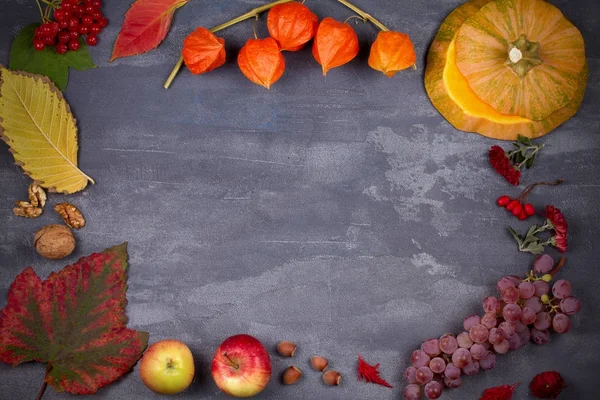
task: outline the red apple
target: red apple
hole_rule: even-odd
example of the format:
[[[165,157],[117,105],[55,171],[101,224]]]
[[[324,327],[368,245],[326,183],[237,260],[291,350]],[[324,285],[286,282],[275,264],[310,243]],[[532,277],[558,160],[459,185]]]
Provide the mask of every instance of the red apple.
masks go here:
[[[142,380],[147,387],[155,392],[162,394],[176,394],[186,389],[191,383],[194,377],[195,370],[193,357],[191,351],[183,342],[175,340],[162,340],[151,345],[145,352],[140,363],[140,375]]]
[[[223,341],[216,351],[212,361],[211,372],[216,385],[224,392],[235,397],[250,397],[258,394],[266,387],[271,375],[271,364],[269,353],[258,339],[246,334],[241,334],[230,337]]]

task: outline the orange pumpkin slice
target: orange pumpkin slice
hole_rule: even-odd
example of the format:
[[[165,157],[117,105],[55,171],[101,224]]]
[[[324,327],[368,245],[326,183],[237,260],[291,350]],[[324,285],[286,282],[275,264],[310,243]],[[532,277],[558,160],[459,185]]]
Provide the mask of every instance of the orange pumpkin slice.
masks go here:
[[[539,137],[551,131],[574,115],[580,106],[587,81],[587,63],[579,74],[578,89],[579,95],[566,106],[557,110],[541,121],[533,121],[519,116],[500,113],[489,104],[480,99],[469,85],[467,80],[457,67],[455,60],[455,35],[465,21],[492,0],[472,0],[456,8],[443,22],[429,50],[425,75],[425,86],[429,97],[436,109],[457,129],[470,132],[475,132],[491,138],[506,140],[515,140],[518,134],[531,138]]]
[[[558,8],[543,0],[496,0],[487,4],[465,21],[456,35],[456,63],[474,93],[482,100],[503,114],[517,115],[534,120],[542,120],[555,111],[567,105],[580,96],[579,75],[586,63],[584,41],[579,30],[566,19]]]

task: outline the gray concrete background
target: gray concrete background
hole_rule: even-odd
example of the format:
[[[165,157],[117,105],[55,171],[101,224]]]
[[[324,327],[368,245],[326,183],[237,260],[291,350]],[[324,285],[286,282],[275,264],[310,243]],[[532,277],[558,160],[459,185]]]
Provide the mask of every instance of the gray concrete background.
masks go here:
[[[461,330],[463,316],[480,311],[480,300],[494,293],[495,281],[504,274],[525,274],[533,258],[518,251],[506,228],[509,224],[523,231],[532,221],[520,223],[493,204],[500,194],[519,194],[489,168],[485,152],[496,141],[454,130],[431,106],[422,84],[426,52],[440,22],[460,1],[354,0],[390,27],[410,33],[418,53],[418,71],[404,71],[391,80],[370,69],[365,60],[377,30],[371,25],[356,25],[362,48],[359,58],[323,77],[309,50],[285,54],[288,69],[270,92],[245,80],[235,62],[238,48],[252,35],[252,21],[240,24],[221,33],[227,40],[228,62],[222,69],[198,78],[183,70],[168,92],[161,87],[179,53],[182,39],[196,26],[215,26],[265,2],[194,0],[177,12],[171,32],[160,47],[148,54],[107,63],[129,2],[105,1],[104,10],[111,22],[91,52],[99,69],[73,73],[65,93],[80,127],[80,167],[98,182],[75,196],[51,195],[50,206],[67,199],[81,208],[89,224],[76,234],[79,246],[69,259],[53,262],[40,258],[32,249],[33,233],[43,225],[60,221],[50,208],[36,221],[12,216],[12,201],[24,198],[29,181],[15,165],[6,145],[0,143],[0,306],[4,306],[9,285],[22,269],[31,264],[42,277],[89,253],[129,240],[130,262],[128,304],[129,326],[150,332],[151,343],[168,337],[183,340],[192,348],[197,361],[197,381],[179,399],[224,399],[210,378],[210,360],[220,341],[242,331],[259,337],[271,350],[282,338],[298,342],[299,352],[293,361],[272,355],[274,377],[260,399],[401,399],[402,374],[411,353],[425,339]],[[597,33],[600,4],[595,0],[553,1],[580,28],[586,41],[591,76],[584,103],[576,117],[539,142],[547,144],[535,167],[524,174],[523,184],[562,177],[568,181],[563,187],[538,189],[530,198],[538,208],[550,202],[563,210],[570,224],[569,262],[562,276],[572,281],[575,295],[583,301],[583,311],[573,319],[573,331],[542,347],[531,345],[499,358],[495,370],[467,378],[460,389],[446,391],[442,399],[477,399],[485,387],[520,381],[515,399],[528,399],[527,384],[537,372],[558,369],[570,384],[561,399],[598,399],[600,335],[597,235],[600,188],[600,38]],[[0,364],[0,399],[33,399],[45,373],[42,365],[31,363],[14,368]],[[6,64],[13,35],[38,17],[34,0],[0,0],[0,62]],[[145,388],[136,371],[97,393],[96,399],[159,399]],[[326,355],[345,378],[340,388],[325,387],[308,365],[310,355]],[[394,390],[357,382],[355,372],[358,352],[370,363],[381,362],[381,375],[394,386]],[[353,13],[332,0],[306,1],[318,15],[345,19]],[[306,372],[302,382],[289,388],[278,384],[278,375],[292,362]],[[49,390],[46,399],[70,398]],[[267,35],[263,17],[257,28],[261,36]]]

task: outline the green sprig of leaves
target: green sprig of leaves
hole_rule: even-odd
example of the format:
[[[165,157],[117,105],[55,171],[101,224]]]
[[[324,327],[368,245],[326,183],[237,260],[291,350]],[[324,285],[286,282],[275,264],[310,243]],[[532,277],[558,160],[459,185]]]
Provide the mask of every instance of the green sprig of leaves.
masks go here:
[[[530,138],[518,134],[517,140],[513,144],[516,148],[516,149],[507,153],[507,155],[514,167],[518,169],[524,165],[528,169],[532,167],[534,163],[535,158],[537,154],[544,146],[542,143],[537,145],[533,144]]]
[[[9,68],[13,70],[24,71],[49,77],[60,90],[64,91],[68,83],[69,75],[69,68],[73,68],[79,71],[84,71],[96,67],[90,55],[89,50],[82,38],[79,38],[80,46],[77,51],[69,51],[63,55],[59,54],[50,46],[41,51],[34,50],[32,42],[35,30],[40,24],[31,24],[22,29],[14,40],[10,51],[9,62]]]

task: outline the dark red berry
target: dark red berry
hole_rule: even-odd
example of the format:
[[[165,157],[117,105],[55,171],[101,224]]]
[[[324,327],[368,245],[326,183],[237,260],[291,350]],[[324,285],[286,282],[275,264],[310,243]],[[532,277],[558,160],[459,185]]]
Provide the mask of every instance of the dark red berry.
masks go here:
[[[520,220],[524,220],[528,218],[528,216],[524,210],[522,209],[520,213],[518,215],[518,219]]]
[[[42,39],[44,36],[40,28],[41,27],[37,27],[34,31],[34,38],[37,38]]]
[[[520,202],[516,204],[511,211],[514,216],[519,216],[519,214],[523,211],[523,207],[521,203]]]
[[[70,11],[72,9],[73,5],[69,2],[62,1],[60,5],[60,8],[65,11]]]
[[[50,23],[52,29],[52,33],[55,37],[57,35],[60,30],[60,27],[58,22],[55,21]]]
[[[69,31],[76,31],[78,27],[79,23],[79,19],[75,18],[76,17],[71,17],[68,21],[68,27]]]
[[[60,43],[56,45],[56,52],[59,54],[64,54],[68,51],[68,47],[66,43]]]
[[[503,195],[498,198],[496,202],[498,206],[503,207],[505,207],[510,203],[511,199],[509,196]]]
[[[45,45],[49,46],[53,46],[56,44],[56,40],[55,36],[47,36],[42,39],[42,40]]]
[[[86,25],[91,25],[93,22],[93,18],[89,15],[84,15],[81,19],[80,23]]]
[[[526,216],[531,216],[535,215],[535,209],[533,205],[529,203],[528,203],[524,205],[524,212],[528,215]]]
[[[91,16],[96,10],[95,8],[90,5],[86,5],[84,10],[86,15],[90,15]]]
[[[68,46],[69,50],[75,51],[79,49],[80,45],[80,43],[78,39],[72,39],[68,42]]]
[[[80,36],[78,31],[73,31],[69,32],[71,39],[76,39],[80,37],[78,36]]]
[[[93,34],[89,34],[86,38],[86,41],[87,45],[92,46],[96,46],[98,42],[98,40],[97,36]]]
[[[85,25],[81,24],[78,28],[78,33],[81,35],[87,35],[89,32],[89,25]]]
[[[65,10],[61,8],[54,10],[54,18],[56,21],[60,21],[64,19],[65,19]]]
[[[517,204],[521,204],[520,203],[518,200],[514,199],[515,200],[511,200],[509,204],[506,207],[507,211],[512,211]]]
[[[96,23],[93,23],[89,28],[89,32],[96,35],[100,33],[102,29],[100,25]]]
[[[67,29],[68,25],[68,20],[66,19],[62,19],[64,20],[59,21],[59,28],[62,29]]]
[[[64,43],[68,42],[71,38],[70,32],[62,30],[58,35],[58,40],[60,43]]]
[[[85,9],[83,6],[77,5],[72,8],[72,10],[73,14],[77,17],[80,18],[84,15],[85,11]]]
[[[99,9],[100,8],[102,3],[101,0],[91,0],[90,3],[91,6],[97,9]]]
[[[35,50],[40,51],[44,50],[45,46],[44,42],[43,41],[38,39],[34,39],[33,41],[33,45]]]
[[[104,17],[102,17],[98,22],[101,27],[104,28],[108,25],[108,19]]]
[[[96,21],[100,21],[99,20],[104,17],[103,16],[101,12],[97,10],[96,10],[91,14],[92,18]]]
[[[51,24],[47,23],[43,23],[39,28],[39,31],[41,35],[45,37],[47,36],[51,36],[53,32],[53,30]]]

